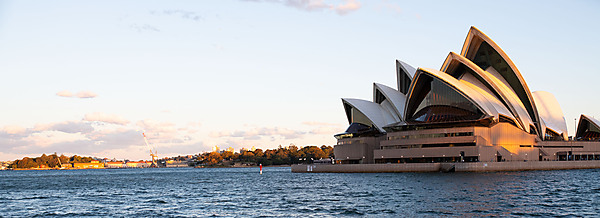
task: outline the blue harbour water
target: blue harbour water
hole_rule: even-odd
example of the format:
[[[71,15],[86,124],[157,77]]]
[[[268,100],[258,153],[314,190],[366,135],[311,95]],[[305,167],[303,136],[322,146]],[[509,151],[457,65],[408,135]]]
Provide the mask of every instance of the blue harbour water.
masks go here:
[[[282,217],[299,216],[380,216],[389,217],[408,216],[412,217],[469,216],[600,216],[600,169],[578,170],[479,173],[417,173],[373,174],[309,174],[291,173],[289,167],[264,168],[264,175],[259,175],[257,168],[155,169],[50,170],[44,171],[0,171],[0,217],[65,216],[115,216],[138,217],[173,216],[191,217],[206,216],[245,217],[268,216]]]

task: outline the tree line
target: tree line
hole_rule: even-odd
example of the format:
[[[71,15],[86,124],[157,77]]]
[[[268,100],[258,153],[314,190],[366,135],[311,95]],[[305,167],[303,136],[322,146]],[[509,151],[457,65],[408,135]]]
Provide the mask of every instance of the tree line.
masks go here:
[[[206,152],[198,155],[196,159],[197,164],[209,166],[226,165],[232,165],[236,163],[255,165],[262,164],[263,166],[274,165],[289,165],[301,163],[310,163],[315,160],[330,158],[333,158],[333,147],[324,145],[320,147],[316,146],[307,146],[300,149],[296,146],[292,145],[288,147],[281,147],[274,149],[266,149],[268,150],[257,149],[253,151],[246,150],[239,153],[235,153],[230,151],[216,152]]]
[[[268,150],[257,149],[253,151],[245,150],[238,153],[229,151],[217,152],[207,152],[197,155],[195,159],[195,165],[214,166],[229,166],[237,163],[249,165],[257,165],[262,164],[263,166],[274,165],[289,165],[301,163],[311,163],[315,160],[333,158],[333,147],[324,145],[320,147],[316,146],[308,146],[300,148],[294,145],[287,147],[280,146],[275,149],[266,149]],[[62,155],[53,154],[49,155],[43,154],[42,156],[33,158],[26,157],[14,161],[9,167],[14,169],[21,168],[57,168],[61,165],[76,163],[88,163],[95,159],[91,157],[83,157],[76,155],[69,157]],[[185,160],[185,157],[176,157],[175,160]]]
[[[9,167],[14,169],[21,168],[57,168],[62,165],[74,163],[88,163],[95,159],[91,157],[83,157],[76,155],[69,157],[62,155],[58,156],[57,154],[45,155],[47,154],[42,154],[42,156],[33,158],[25,157],[22,159],[15,160]]]

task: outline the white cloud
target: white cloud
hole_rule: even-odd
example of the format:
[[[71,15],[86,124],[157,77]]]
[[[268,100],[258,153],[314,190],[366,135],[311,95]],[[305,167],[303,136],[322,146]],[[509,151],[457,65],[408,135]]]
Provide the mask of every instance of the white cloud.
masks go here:
[[[79,134],[69,133],[57,131],[46,131],[42,132],[36,132],[29,135],[22,140],[25,141],[30,145],[33,145],[37,147],[47,147],[57,143],[69,142],[81,140],[85,139],[85,135]]]
[[[344,3],[335,7],[335,10],[338,14],[343,15],[344,15],[357,10],[361,8],[360,2],[359,2],[355,0],[346,0]]]
[[[70,91],[66,90],[62,90],[64,91],[58,91],[60,92],[56,93],[57,96],[66,97],[73,97],[73,95]]]
[[[116,115],[102,113],[100,112],[96,112],[94,113],[86,114],[83,119],[85,121],[89,121],[94,122],[94,121],[114,124],[121,125],[125,125],[129,123],[129,121]]]
[[[28,130],[25,128],[20,126],[12,125],[8,125],[10,126],[6,126],[0,129],[0,131],[4,132],[8,134],[15,135],[23,134]]]
[[[76,97],[81,98],[93,98],[97,97],[97,94],[94,93],[90,91],[81,91],[76,94]]]
[[[187,19],[195,21],[200,21],[202,18],[203,17],[199,15],[201,14],[192,11],[180,10],[164,10],[162,11],[151,11],[150,13],[154,15],[161,15],[178,16],[182,18],[183,19]]]
[[[341,126],[341,124],[337,123],[328,123],[324,122],[310,121],[306,121],[301,123],[304,125],[313,126]]]
[[[67,90],[63,90],[56,93],[57,96],[65,97],[69,97],[86,98],[94,98],[98,95],[90,91],[82,91],[75,94]]]
[[[98,145],[101,150],[111,149],[118,148],[122,148],[130,146],[145,146],[141,132],[132,129],[122,128],[106,130],[95,131],[86,135],[88,135],[88,139],[94,142],[94,144]]]
[[[361,4],[356,0],[343,0],[338,4],[326,3],[325,0],[262,0],[264,1],[259,0],[255,0],[252,2],[263,2],[280,3],[290,7],[296,8],[300,10],[311,11],[327,10],[334,11],[340,15],[345,15],[351,12],[353,12],[361,8]]]
[[[142,32],[160,32],[160,28],[159,30],[157,27],[147,24],[141,24],[143,25],[137,24],[134,24],[130,25],[130,28],[136,31],[141,33]]]
[[[50,130],[63,132],[68,133],[83,133],[83,134],[92,132],[94,129],[91,125],[90,123],[74,121],[67,121],[65,122],[55,123],[44,130]]]
[[[285,128],[275,127],[262,127],[258,128],[257,127],[244,130],[237,130],[230,132],[212,132],[208,135],[215,138],[224,137],[232,137],[243,138],[246,140],[257,140],[263,137],[282,137],[286,139],[293,139],[302,137],[306,133],[302,131],[294,130]]]
[[[344,130],[343,128],[335,127],[318,127],[320,128],[316,128],[310,131],[311,134],[322,135],[335,135],[335,134],[343,132]]]
[[[322,9],[330,9],[334,6],[324,3],[324,0],[285,0],[285,5],[292,7],[298,8],[298,9],[310,11]]]
[[[172,157],[173,156],[192,154],[196,154],[211,150],[211,146],[206,145],[202,142],[195,142],[197,143],[187,144],[180,144],[174,145],[174,144],[162,146],[157,148],[158,154],[159,152],[159,157],[163,157],[168,156]]]
[[[136,125],[143,130],[146,134],[149,140],[154,140],[161,143],[179,143],[182,141],[179,136],[175,123],[165,122],[161,122],[153,120],[147,119],[136,122]]]
[[[391,11],[397,14],[402,14],[403,10],[402,9],[399,5],[395,3],[391,3],[387,0],[384,0],[377,8],[380,10],[386,10]]]
[[[36,124],[32,130],[32,133],[36,132],[49,131],[58,131],[68,133],[84,133],[82,134],[88,133],[94,130],[90,123],[78,121],[64,121],[66,122],[62,122],[43,124]]]
[[[187,135],[187,131],[177,131],[177,126],[173,123],[150,120],[144,120],[136,122],[136,126],[123,125],[98,127],[95,122],[127,123],[122,119],[115,119],[116,116],[99,113],[86,116],[83,120],[36,124],[33,128],[29,128],[18,126],[8,126],[0,127],[0,151],[4,152],[1,157],[14,157],[21,158],[26,154],[40,154],[59,153],[85,155],[92,155],[100,157],[110,157],[143,159],[149,159],[148,148],[144,142],[140,127],[144,128],[151,144],[161,152],[172,154],[179,152],[179,154],[191,154],[205,151],[207,146],[197,140],[192,140],[193,136]],[[199,128],[201,123],[194,122],[186,124],[185,128]]]

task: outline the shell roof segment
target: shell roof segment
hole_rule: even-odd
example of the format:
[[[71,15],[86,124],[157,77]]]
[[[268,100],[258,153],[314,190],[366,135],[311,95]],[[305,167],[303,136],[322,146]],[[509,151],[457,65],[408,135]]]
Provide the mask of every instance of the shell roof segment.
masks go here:
[[[407,94],[408,90],[409,87],[412,82],[415,72],[416,74],[416,69],[410,65],[402,61],[398,60],[396,60],[396,66],[397,86],[397,90],[403,94]]]
[[[392,108],[388,109],[398,118],[398,122],[404,120],[404,116],[403,115],[404,109],[406,102],[406,96],[398,91],[392,88],[378,83],[374,83],[373,97],[373,101],[381,105],[386,104],[381,97],[378,93],[384,96],[385,100],[386,100],[391,104]]]
[[[507,82],[509,86],[515,93],[524,106],[537,129],[541,129],[541,125],[534,100],[528,87],[520,72],[505,52],[489,37],[475,27],[471,27],[462,48],[461,55],[472,61],[487,72],[490,67],[496,70]],[[540,135],[541,131],[537,134]]]
[[[600,121],[592,117],[582,114],[581,114],[577,128],[576,133],[576,138],[600,138]]]
[[[417,94],[418,94],[415,88],[415,84],[417,84],[419,80],[423,78],[422,74],[426,77],[428,76],[433,77],[438,79],[463,95],[467,99],[481,110],[485,115],[494,117],[497,122],[498,118],[498,110],[496,109],[496,105],[488,100],[485,95],[482,94],[468,85],[445,73],[433,69],[423,68],[419,68],[416,73],[414,81],[409,92],[408,98],[411,99],[407,104],[405,111],[405,117],[408,119],[417,113],[416,108],[419,103],[412,99]]]
[[[344,105],[351,107],[350,110],[346,110],[347,115],[349,123],[358,122],[370,126],[375,126],[380,132],[384,133],[385,131],[383,127],[392,123],[398,122],[400,120],[395,119],[393,115],[379,104],[369,101],[359,99],[343,98],[342,101]],[[357,111],[360,113],[355,113]],[[355,109],[356,111],[351,110]],[[363,120],[367,119],[368,121]]]
[[[553,94],[543,91],[536,91],[532,93],[535,100],[539,115],[541,120],[543,121],[542,134],[545,135],[548,128],[557,133],[562,135],[563,140],[568,140],[568,135],[566,121],[558,101]]]
[[[489,93],[494,95],[512,114],[512,117],[516,119],[516,124],[522,129],[527,132],[530,132],[530,127],[533,123],[521,101],[507,84],[502,81],[502,79],[487,71],[485,71],[471,61],[462,56],[455,53],[451,52],[447,57],[441,69],[443,71],[455,77],[462,77],[463,80],[465,76],[459,75],[461,66],[465,74],[470,73],[480,81],[484,87],[480,87],[483,89],[487,88]],[[489,69],[494,73],[493,69]],[[504,111],[503,115],[507,115]],[[500,110],[502,114],[503,110]]]

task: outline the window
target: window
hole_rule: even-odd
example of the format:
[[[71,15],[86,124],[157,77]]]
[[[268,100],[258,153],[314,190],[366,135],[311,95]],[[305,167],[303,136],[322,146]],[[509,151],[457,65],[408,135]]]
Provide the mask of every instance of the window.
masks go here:
[[[560,141],[564,140],[561,135],[560,135],[556,132],[549,128],[546,128],[546,132],[544,138],[544,140],[553,141]]]
[[[473,132],[458,132],[454,133],[438,133],[426,134],[412,135],[392,136],[387,137],[388,140],[410,139],[432,138],[451,137],[473,136]]]

